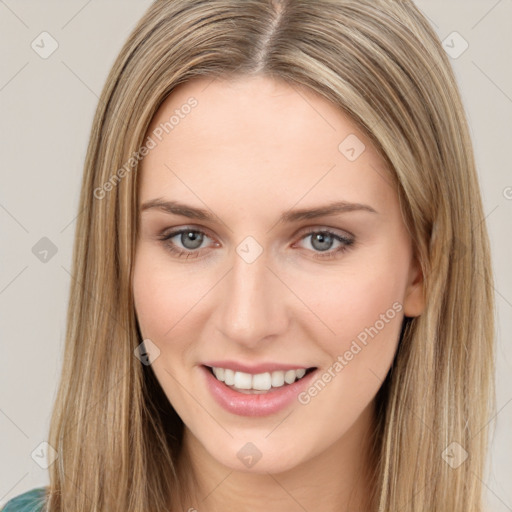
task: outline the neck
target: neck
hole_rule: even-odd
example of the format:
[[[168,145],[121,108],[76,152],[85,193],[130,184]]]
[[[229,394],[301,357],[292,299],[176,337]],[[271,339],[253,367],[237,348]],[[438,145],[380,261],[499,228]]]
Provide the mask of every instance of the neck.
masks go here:
[[[221,464],[207,452],[197,438],[185,427],[184,431],[182,455],[178,462],[178,472],[185,485],[180,491],[181,510],[196,510],[202,512],[215,512],[229,510],[260,512],[274,512],[286,510],[313,510],[325,512],[355,511],[360,512],[369,512],[375,509],[371,502],[374,461],[371,446],[375,424],[373,401],[345,434],[326,450],[289,470],[278,473],[256,473],[234,470]]]

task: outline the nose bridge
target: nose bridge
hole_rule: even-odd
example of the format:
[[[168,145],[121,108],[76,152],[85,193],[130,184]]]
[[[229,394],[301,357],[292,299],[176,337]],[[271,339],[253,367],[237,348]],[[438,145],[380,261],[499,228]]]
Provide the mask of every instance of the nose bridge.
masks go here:
[[[267,267],[270,263],[267,254],[255,240],[249,237],[237,247],[232,256],[232,268],[226,279],[222,289],[220,302],[218,306],[220,310],[219,328],[225,336],[237,342],[250,346],[257,345],[263,338],[281,332],[287,322],[282,294],[279,281]]]

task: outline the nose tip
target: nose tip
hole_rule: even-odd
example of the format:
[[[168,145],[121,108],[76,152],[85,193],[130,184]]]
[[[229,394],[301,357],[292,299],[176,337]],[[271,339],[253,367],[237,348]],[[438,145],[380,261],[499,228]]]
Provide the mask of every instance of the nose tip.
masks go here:
[[[218,329],[228,338],[247,347],[253,347],[260,344],[262,340],[276,335],[284,331],[287,325],[287,318],[282,295],[284,288],[267,265],[267,260],[262,253],[255,257],[256,249],[252,241],[247,240],[245,244],[241,244],[242,256],[237,253],[232,267],[225,279],[224,284],[219,291],[220,298],[217,305]]]

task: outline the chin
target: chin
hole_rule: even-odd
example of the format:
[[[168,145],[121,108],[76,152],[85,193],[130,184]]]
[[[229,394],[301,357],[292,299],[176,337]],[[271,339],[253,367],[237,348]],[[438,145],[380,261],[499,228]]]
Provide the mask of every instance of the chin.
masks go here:
[[[219,464],[237,472],[260,474],[272,473],[273,474],[285,472],[297,467],[305,461],[306,455],[297,452],[297,443],[292,443],[288,446],[264,437],[269,435],[267,430],[261,436],[252,438],[246,435],[241,438],[232,438],[226,443],[222,445],[217,443],[210,447],[210,443],[203,445],[208,452]],[[305,447],[299,444],[303,450]]]

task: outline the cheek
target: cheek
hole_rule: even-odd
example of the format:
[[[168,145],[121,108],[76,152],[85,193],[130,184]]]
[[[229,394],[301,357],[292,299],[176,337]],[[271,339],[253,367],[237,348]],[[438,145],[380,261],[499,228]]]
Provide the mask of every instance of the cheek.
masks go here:
[[[180,341],[186,342],[190,337],[191,322],[198,326],[199,304],[213,284],[206,279],[198,279],[184,265],[178,272],[160,253],[142,247],[137,255],[133,277],[133,289],[135,308],[142,336],[154,340],[158,345],[160,350],[178,352],[186,348]]]
[[[319,320],[311,322],[303,328],[309,330],[311,339],[317,340],[332,362],[343,356],[343,364],[354,367],[354,372],[360,371],[362,366],[383,370],[393,359],[396,349],[403,319],[403,304],[406,280],[406,253],[403,258],[395,251],[392,258],[387,259],[361,261],[350,267],[350,271],[341,269],[320,284],[311,280],[303,283],[302,294]]]
[[[170,279],[169,272],[165,272],[165,266],[152,251],[143,246],[137,250],[133,276],[133,290],[135,307],[142,335],[146,338],[161,340],[166,332],[174,326],[176,320],[177,307],[179,303],[176,291],[178,283]]]
[[[311,432],[319,437],[333,442],[343,432],[347,432],[373,400],[390,368],[397,349],[403,317],[403,290],[404,282],[401,273],[381,273],[383,267],[378,271],[346,275],[336,281],[330,289],[316,295],[316,312],[334,333],[328,331],[322,323],[315,321],[315,327],[310,328],[310,335],[327,355],[319,375],[299,398],[299,402],[309,408],[306,421]],[[333,426],[327,435],[314,419],[325,415],[327,410]]]
[[[373,280],[362,278],[346,282],[342,293],[330,300],[328,304],[337,304],[336,308],[330,307],[330,314],[333,319],[338,319],[332,324],[338,338],[344,346],[349,340],[359,339],[363,344],[369,332],[385,341],[389,336],[393,337],[400,325],[402,314],[402,294],[397,283],[398,279],[393,279],[388,273],[388,276]]]

